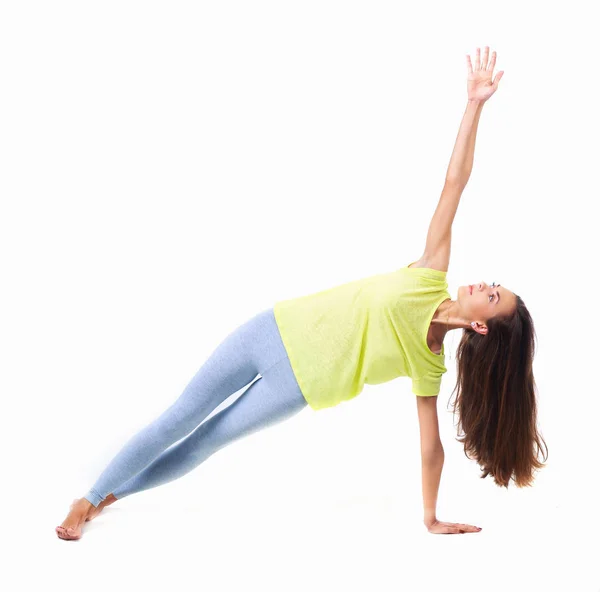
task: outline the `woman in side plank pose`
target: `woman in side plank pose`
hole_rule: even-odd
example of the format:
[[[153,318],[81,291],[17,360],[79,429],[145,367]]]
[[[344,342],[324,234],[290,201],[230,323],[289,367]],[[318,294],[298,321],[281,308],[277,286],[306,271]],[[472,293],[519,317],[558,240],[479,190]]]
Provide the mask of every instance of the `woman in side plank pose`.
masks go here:
[[[465,453],[478,462],[484,477],[491,475],[496,485],[508,487],[511,478],[518,488],[532,485],[535,471],[543,466],[538,457],[546,443],[536,429],[536,389],[532,368],[536,338],[532,319],[522,299],[501,284],[481,282],[459,287],[456,300],[451,300],[446,280],[451,248],[451,229],[461,196],[472,170],[477,125],[484,105],[497,89],[503,70],[493,76],[497,53],[485,47],[482,58],[477,47],[474,68],[467,54],[467,104],[450,161],[441,196],[429,227],[422,258],[392,272],[375,275],[294,299],[281,301],[250,319],[228,335],[203,364],[181,394],[167,410],[128,441],[82,498],[76,499],[63,523],[55,528],[58,536],[68,541],[81,538],[83,524],[97,516],[104,507],[122,498],[182,477],[229,443],[288,418],[309,405],[314,410],[330,407],[358,396],[365,384],[379,384],[401,376],[411,377],[419,416],[425,527],[432,533],[477,532],[482,529],[468,524],[439,521],[436,516],[436,503],[444,456],[438,428],[437,403],[442,374],[446,373],[444,339],[449,330],[463,330],[456,357],[458,374],[454,412],[458,411]],[[204,421],[225,399],[250,384],[246,391],[227,407]]]

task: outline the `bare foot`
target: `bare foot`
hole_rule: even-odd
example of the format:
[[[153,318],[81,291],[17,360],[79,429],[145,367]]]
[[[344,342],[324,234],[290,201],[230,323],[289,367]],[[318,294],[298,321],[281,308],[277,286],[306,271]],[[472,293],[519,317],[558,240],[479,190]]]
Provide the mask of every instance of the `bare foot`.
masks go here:
[[[82,535],[82,527],[85,522],[93,519],[101,512],[104,507],[113,503],[117,499],[111,494],[96,507],[84,498],[79,498],[74,500],[70,507],[70,511],[61,525],[56,527],[55,530],[59,538],[66,540],[78,540]]]

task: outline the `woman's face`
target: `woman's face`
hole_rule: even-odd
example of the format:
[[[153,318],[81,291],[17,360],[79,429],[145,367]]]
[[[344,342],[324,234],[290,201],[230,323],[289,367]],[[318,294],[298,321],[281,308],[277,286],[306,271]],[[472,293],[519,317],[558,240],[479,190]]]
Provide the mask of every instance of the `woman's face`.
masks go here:
[[[481,323],[497,316],[508,316],[514,312],[516,305],[516,295],[499,284],[493,283],[490,285],[483,281],[470,285],[459,287],[458,300],[464,315],[467,319]]]

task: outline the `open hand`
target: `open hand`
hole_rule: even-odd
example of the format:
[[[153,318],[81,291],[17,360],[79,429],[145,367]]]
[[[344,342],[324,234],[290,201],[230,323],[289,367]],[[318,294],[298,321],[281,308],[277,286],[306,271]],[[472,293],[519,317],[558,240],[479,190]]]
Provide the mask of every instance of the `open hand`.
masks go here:
[[[435,519],[425,524],[430,533],[439,534],[453,534],[469,532],[480,532],[482,528],[462,523],[457,523],[445,522]]]
[[[480,61],[480,48],[476,48],[475,67],[473,68],[470,57],[467,53],[468,78],[467,82],[468,100],[473,101],[485,102],[491,97],[498,88],[498,84],[505,71],[499,71],[494,79],[492,80],[493,73],[496,61],[496,51],[492,52],[491,58],[488,64],[489,46],[485,46],[483,54],[483,58]]]

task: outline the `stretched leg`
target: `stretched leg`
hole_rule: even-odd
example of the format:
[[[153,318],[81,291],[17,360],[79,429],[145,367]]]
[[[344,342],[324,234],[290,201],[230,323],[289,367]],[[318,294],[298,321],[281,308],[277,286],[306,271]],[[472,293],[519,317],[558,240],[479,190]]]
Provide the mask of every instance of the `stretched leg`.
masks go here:
[[[80,537],[82,525],[109,493],[141,471],[170,446],[191,432],[217,407],[228,397],[253,381],[261,371],[265,371],[285,357],[286,353],[271,309],[267,309],[240,326],[225,338],[191,380],[177,400],[161,415],[133,437],[112,460],[86,495],[78,500],[61,526],[56,529],[58,537],[71,539]]]
[[[203,423],[179,443],[164,452],[140,473],[136,475],[113,491],[113,495],[117,499],[173,481],[191,471],[220,449],[239,439],[292,416],[308,405],[297,384],[287,356],[271,368],[230,405]]]

